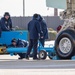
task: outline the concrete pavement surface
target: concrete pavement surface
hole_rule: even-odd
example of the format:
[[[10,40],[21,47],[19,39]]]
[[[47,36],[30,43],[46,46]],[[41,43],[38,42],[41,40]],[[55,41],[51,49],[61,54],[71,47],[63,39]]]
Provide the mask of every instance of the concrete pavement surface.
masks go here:
[[[20,60],[16,59],[19,57],[17,56],[12,56],[12,57],[9,55],[0,55],[0,75],[61,75],[59,74],[64,75],[75,75],[75,60],[51,60],[48,58],[45,60],[32,60],[32,58],[29,59],[31,60],[22,59],[24,60]]]
[[[3,69],[5,70],[0,70],[0,75],[75,75],[75,70],[73,69],[15,69],[17,70],[11,69],[12,70],[8,69]]]

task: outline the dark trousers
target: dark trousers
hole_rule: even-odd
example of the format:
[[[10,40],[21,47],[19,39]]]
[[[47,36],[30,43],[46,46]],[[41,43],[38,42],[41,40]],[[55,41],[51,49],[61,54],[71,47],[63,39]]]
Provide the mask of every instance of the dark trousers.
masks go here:
[[[37,49],[38,43],[38,39],[30,39],[29,41],[29,45],[26,56],[27,58],[29,56],[32,49],[33,47],[33,59],[36,59],[37,57]]]
[[[21,57],[19,58],[25,58],[26,54],[27,53],[19,53],[17,54]]]
[[[44,45],[45,39],[39,39],[39,40],[43,47],[44,47]]]

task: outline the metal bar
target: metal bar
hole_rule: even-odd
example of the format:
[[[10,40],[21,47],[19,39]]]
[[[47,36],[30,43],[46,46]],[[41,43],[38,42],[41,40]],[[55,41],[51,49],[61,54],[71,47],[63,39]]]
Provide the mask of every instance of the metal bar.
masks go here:
[[[23,0],[23,16],[25,16],[25,0]]]

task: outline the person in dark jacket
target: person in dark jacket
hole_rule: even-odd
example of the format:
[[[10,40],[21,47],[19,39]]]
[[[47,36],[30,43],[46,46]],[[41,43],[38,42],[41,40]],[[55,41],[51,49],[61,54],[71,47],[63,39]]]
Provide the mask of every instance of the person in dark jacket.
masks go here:
[[[29,56],[32,49],[33,47],[33,60],[39,59],[37,57],[37,51],[38,41],[39,37],[42,37],[41,29],[40,28],[40,24],[38,20],[37,21],[38,17],[39,19],[38,14],[34,14],[33,17],[33,19],[28,23],[28,27],[29,37],[29,45],[26,55],[26,59],[29,59]]]
[[[0,24],[0,38],[1,36],[2,31],[1,28],[1,22]]]
[[[41,18],[38,19],[40,23],[42,32],[43,32],[43,38],[40,38],[39,40],[44,48],[44,45],[45,39],[48,39],[48,31],[46,22],[44,20],[41,15],[38,16]]]
[[[24,40],[18,39],[19,40],[15,39],[12,39],[11,43],[12,44],[8,46],[11,47],[27,47],[28,46],[28,42]],[[26,53],[17,53],[20,57],[17,59],[21,59],[25,58]]]
[[[7,12],[5,12],[4,17],[1,18],[0,22],[1,30],[4,31],[11,31],[12,29],[12,22],[10,16],[11,15]]]

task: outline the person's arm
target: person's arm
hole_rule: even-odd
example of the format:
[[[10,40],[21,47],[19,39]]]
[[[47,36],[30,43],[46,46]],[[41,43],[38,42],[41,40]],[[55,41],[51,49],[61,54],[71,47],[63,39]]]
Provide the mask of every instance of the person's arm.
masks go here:
[[[0,21],[0,32],[1,30],[1,19]]]
[[[42,37],[43,39],[43,33],[40,26],[41,26],[39,22],[36,23],[36,28],[41,39]]]
[[[9,31],[9,30],[6,26],[4,21],[1,19],[1,30],[4,31]]]

